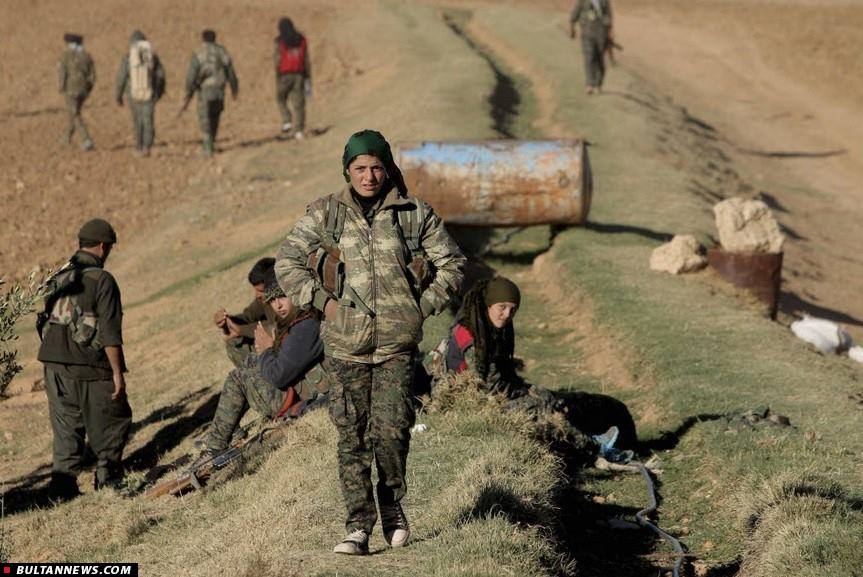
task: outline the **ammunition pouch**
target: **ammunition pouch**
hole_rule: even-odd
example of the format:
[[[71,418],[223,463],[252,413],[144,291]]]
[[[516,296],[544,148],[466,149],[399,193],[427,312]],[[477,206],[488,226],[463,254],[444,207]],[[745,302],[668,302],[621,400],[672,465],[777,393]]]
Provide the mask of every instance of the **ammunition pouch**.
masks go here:
[[[341,299],[344,292],[345,272],[345,265],[340,259],[340,249],[331,247],[322,247],[309,255],[307,262],[307,267],[316,277],[325,291],[337,300]]]
[[[409,279],[417,295],[420,296],[431,283],[434,277],[433,270],[433,265],[423,256],[415,255],[407,266]]]

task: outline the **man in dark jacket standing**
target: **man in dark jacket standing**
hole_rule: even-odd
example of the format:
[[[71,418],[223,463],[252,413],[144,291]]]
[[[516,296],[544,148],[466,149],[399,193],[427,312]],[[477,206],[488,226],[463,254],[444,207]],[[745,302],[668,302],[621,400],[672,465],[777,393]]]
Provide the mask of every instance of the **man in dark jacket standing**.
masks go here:
[[[83,225],[79,233],[79,249],[60,272],[74,279],[46,300],[47,321],[42,330],[42,343],[37,357],[44,365],[44,377],[54,438],[51,489],[59,498],[71,498],[78,494],[77,475],[81,469],[85,446],[85,435],[98,459],[94,488],[119,485],[123,477],[121,458],[129,435],[132,413],[126,396],[125,367],[122,333],[122,308],[120,291],[114,277],[102,268],[118,238],[111,224],[101,219],[93,219]]]

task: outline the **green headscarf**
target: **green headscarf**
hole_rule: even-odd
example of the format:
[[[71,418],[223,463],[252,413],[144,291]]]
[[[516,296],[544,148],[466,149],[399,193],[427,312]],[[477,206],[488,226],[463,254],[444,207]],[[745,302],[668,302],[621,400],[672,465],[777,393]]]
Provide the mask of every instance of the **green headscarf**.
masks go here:
[[[514,303],[516,306],[520,306],[520,291],[516,284],[504,277],[496,277],[489,282],[485,289],[485,302],[487,306],[505,302]]]
[[[394,161],[390,145],[381,133],[377,131],[366,129],[353,134],[346,143],[342,159],[343,173],[346,182],[351,182],[347,168],[355,158],[361,155],[369,155],[377,157],[383,163],[390,181],[403,193],[407,192],[402,175]]]

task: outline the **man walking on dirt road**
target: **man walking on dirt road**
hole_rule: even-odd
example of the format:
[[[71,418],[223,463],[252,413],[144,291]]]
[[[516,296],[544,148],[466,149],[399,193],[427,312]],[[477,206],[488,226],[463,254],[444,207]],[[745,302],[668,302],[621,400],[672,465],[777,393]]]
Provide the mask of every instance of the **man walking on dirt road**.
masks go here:
[[[280,285],[300,309],[315,308],[324,313],[321,337],[325,345],[324,366],[331,384],[330,416],[338,431],[338,455],[340,483],[347,510],[347,535],[334,549],[335,553],[363,555],[369,552],[369,538],[378,517],[371,478],[373,463],[378,473],[377,498],[384,537],[391,547],[404,547],[410,539],[410,528],[400,502],[406,493],[405,473],[413,419],[412,390],[415,356],[425,318],[442,311],[461,286],[465,259],[430,206],[409,194],[386,139],[378,132],[365,130],[352,135],[344,149],[342,171],[347,184],[342,191],[314,201],[287,236],[278,253],[275,269]]]
[[[282,119],[282,133],[292,133],[295,139],[302,140],[305,136],[305,98],[311,95],[311,69],[306,38],[294,28],[292,21],[288,18],[281,18],[278,24],[279,35],[275,38],[274,61],[276,80],[276,99]]]
[[[575,24],[581,21],[581,39],[586,79],[586,94],[600,93],[605,73],[604,54],[611,39],[612,19],[610,0],[578,0],[570,16],[570,37],[574,39],[576,35]]]
[[[128,53],[122,57],[116,83],[116,102],[122,107],[125,94],[131,110],[137,152],[145,157],[149,156],[154,139],[154,121],[155,103],[164,95],[165,85],[165,72],[159,58],[154,51],[152,45],[141,31],[135,30],[131,37]]]
[[[121,294],[115,279],[103,267],[117,239],[113,226],[101,219],[93,219],[84,224],[78,233],[79,249],[49,281],[44,311],[37,326],[42,340],[37,359],[44,364],[44,378],[54,439],[51,491],[57,498],[68,499],[78,495],[77,476],[83,465],[86,438],[97,457],[95,488],[119,486],[123,478],[121,459],[130,432],[132,413],[126,396],[125,363],[123,351]]]
[[[206,157],[212,157],[219,126],[220,117],[224,108],[225,88],[229,84],[234,99],[238,98],[238,81],[231,58],[225,48],[216,42],[216,33],[212,30],[204,30],[202,34],[203,43],[192,55],[186,81],[186,96],[183,108],[187,106],[193,95],[198,92],[197,110],[200,127],[203,134],[203,152]]]
[[[69,121],[67,132],[63,142],[69,145],[76,128],[83,138],[83,147],[86,152],[93,149],[93,143],[91,137],[81,114],[82,107],[94,87],[96,79],[95,65],[90,55],[83,49],[83,36],[68,33],[64,35],[64,40],[67,44],[67,48],[60,57],[59,66],[59,90],[65,97]]]

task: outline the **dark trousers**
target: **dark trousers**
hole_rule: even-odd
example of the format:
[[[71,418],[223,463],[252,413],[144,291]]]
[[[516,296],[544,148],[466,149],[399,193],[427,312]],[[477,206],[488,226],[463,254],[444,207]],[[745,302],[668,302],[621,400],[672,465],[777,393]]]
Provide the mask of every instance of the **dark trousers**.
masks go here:
[[[377,498],[381,507],[399,503],[406,493],[406,465],[414,416],[411,396],[413,375],[413,355],[405,354],[379,364],[363,364],[327,357],[324,362],[324,368],[331,382],[330,416],[338,431],[338,455],[340,484],[347,511],[346,527],[348,531],[363,529],[370,533],[377,520],[377,515],[371,478],[373,462],[378,473]]]
[[[113,380],[77,380],[62,374],[50,366],[45,366],[45,383],[49,404],[49,412],[54,436],[53,443],[53,465],[52,472],[56,475],[75,477],[80,472],[84,455],[85,436],[98,459],[96,474],[97,481],[104,484],[120,480],[122,476],[122,454],[128,439],[132,421],[132,411],[126,398],[116,401],[110,399],[114,389]]]
[[[607,31],[603,28],[599,30],[593,30],[588,33],[583,33],[581,38],[585,72],[587,86],[597,88],[602,86],[604,78],[605,70],[604,52],[608,41]]]

